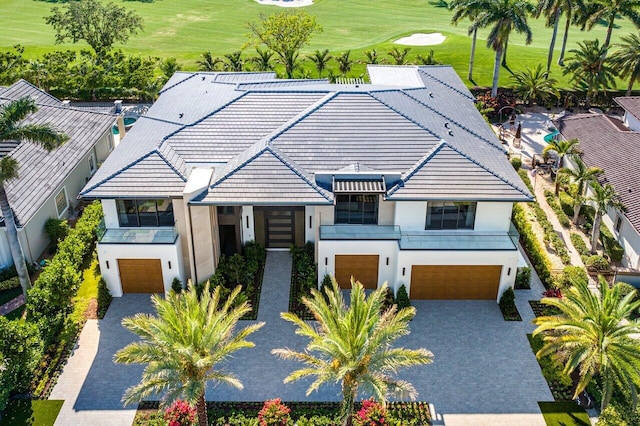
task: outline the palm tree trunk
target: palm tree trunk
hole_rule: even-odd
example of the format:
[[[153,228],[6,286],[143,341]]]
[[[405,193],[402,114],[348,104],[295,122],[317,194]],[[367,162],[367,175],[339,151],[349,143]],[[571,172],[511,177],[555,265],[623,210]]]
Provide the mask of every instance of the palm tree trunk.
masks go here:
[[[196,410],[198,417],[198,426],[208,426],[208,420],[205,396],[204,392],[198,397],[196,404]]]
[[[577,225],[579,218],[579,214],[582,206],[582,202],[578,200],[577,199],[574,203],[574,210],[573,221],[574,225]]]
[[[493,76],[492,89],[491,96],[496,98],[497,94],[500,66],[500,62],[502,55],[502,47],[499,47],[496,51],[495,56]]]
[[[554,23],[552,36],[548,56],[546,72],[549,74],[552,61],[558,29],[559,23],[560,13],[560,9],[556,8],[554,16]]]
[[[472,39],[471,51],[469,64],[468,79],[468,80],[472,81],[473,79],[472,75],[475,57],[475,53],[477,37],[477,28],[474,28]]]
[[[560,55],[558,59],[558,65],[563,66],[564,66],[564,62],[563,62],[568,38],[568,34],[570,27],[571,22],[571,18],[570,14],[567,14],[567,17],[565,27]]]
[[[632,89],[634,84],[635,77],[633,76],[631,76],[628,84],[627,89],[626,95],[627,97],[631,96]]]
[[[508,33],[506,37],[505,37],[503,53],[502,60],[502,66],[508,67],[507,66],[507,53],[509,36]]]
[[[591,253],[596,255],[597,251],[597,245],[600,232],[602,213],[598,210],[595,215],[591,238]]]
[[[27,295],[27,290],[31,288],[31,283],[24,256],[18,237],[15,219],[9,203],[7,195],[3,184],[0,184],[0,207],[4,220],[7,237],[11,253],[25,298]]]
[[[605,57],[610,43],[612,32],[615,20],[615,14],[614,14],[609,21],[609,25],[608,25],[606,38],[603,46]]]
[[[341,426],[352,426],[353,424],[354,406],[356,394],[356,390],[353,386],[349,384],[352,380],[348,378],[345,378],[342,386],[343,398],[341,410],[342,414],[342,419]]]

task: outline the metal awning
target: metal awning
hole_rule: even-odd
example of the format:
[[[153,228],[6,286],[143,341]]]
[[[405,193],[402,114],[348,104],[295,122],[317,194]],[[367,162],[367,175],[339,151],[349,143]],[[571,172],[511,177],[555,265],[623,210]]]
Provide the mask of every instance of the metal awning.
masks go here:
[[[381,179],[371,180],[334,180],[333,191],[335,193],[382,193],[386,192],[384,180],[382,177]]]

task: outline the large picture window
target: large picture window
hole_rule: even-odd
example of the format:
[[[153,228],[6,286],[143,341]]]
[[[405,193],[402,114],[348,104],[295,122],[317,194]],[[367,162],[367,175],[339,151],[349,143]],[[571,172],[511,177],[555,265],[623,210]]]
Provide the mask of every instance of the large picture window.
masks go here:
[[[146,200],[117,200],[117,206],[119,222],[121,227],[146,227],[169,226],[173,226],[174,220],[171,199],[155,200]]]
[[[336,196],[335,219],[335,224],[377,224],[378,214],[378,194],[341,194]]]
[[[427,211],[426,226],[426,230],[467,229],[474,229],[475,217],[477,203],[473,202],[450,202],[429,202]]]

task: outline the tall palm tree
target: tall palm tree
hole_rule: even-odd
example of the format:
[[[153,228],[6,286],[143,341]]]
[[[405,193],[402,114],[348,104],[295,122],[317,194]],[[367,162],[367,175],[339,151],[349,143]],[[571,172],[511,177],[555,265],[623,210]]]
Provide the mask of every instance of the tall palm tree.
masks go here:
[[[68,139],[66,135],[57,131],[51,124],[27,124],[22,121],[30,115],[34,113],[39,109],[32,98],[26,97],[12,101],[0,106],[0,142],[15,141],[19,142],[27,141],[35,143],[49,151],[57,147]],[[16,268],[25,297],[31,284],[23,252],[18,238],[15,220],[5,189],[6,184],[18,176],[19,168],[18,162],[12,156],[5,156],[0,159],[0,209],[4,219],[7,236],[13,261]]]
[[[456,26],[462,19],[468,19],[473,23],[477,18],[479,13],[482,9],[483,0],[454,0],[448,3],[449,9],[454,11],[451,21]],[[469,33],[472,37],[471,49],[469,63],[468,78],[471,82],[473,79],[473,71],[477,38],[478,27],[470,26]]]
[[[576,23],[575,20],[576,15],[584,8],[583,0],[564,0],[562,10],[565,16],[565,25],[563,33],[563,37],[561,47],[560,54],[557,62],[559,66],[564,66],[564,59],[568,37],[569,32],[571,25]]]
[[[583,89],[586,93],[586,102],[588,106],[592,98],[597,95],[601,90],[605,90],[611,87],[615,87],[615,77],[612,69],[606,56],[607,47],[599,45],[599,39],[578,42],[578,48],[569,50],[572,56],[568,57],[563,71],[563,75],[571,74],[570,81],[578,88]]]
[[[407,48],[399,49],[398,47],[394,47],[386,53],[392,58],[395,65],[403,65],[407,64],[407,56],[411,49],[412,48]]]
[[[345,78],[347,74],[351,69],[354,63],[354,62],[350,57],[350,50],[348,50],[339,55],[335,59],[338,64],[339,71]]]
[[[323,51],[315,50],[313,54],[308,57],[314,64],[320,78],[322,78],[322,75],[328,64],[331,59],[333,58],[328,49],[324,49]]]
[[[525,34],[525,40],[527,45],[531,43],[532,39],[532,33],[527,21],[528,15],[534,12],[534,6],[526,0],[487,0],[482,3],[482,9],[478,15],[476,20],[471,26],[470,31],[480,28],[492,27],[487,40],[487,46],[492,48],[495,52],[495,56],[491,96],[496,97],[497,93],[500,65],[503,54],[506,50],[510,33],[515,30],[518,33]]]
[[[384,63],[384,59],[378,57],[378,53],[375,48],[371,50],[365,50],[364,53],[365,57],[367,58],[366,61],[367,64],[379,64]]]
[[[213,57],[210,51],[206,51],[201,54],[201,59],[197,60],[196,62],[199,66],[200,71],[210,72],[218,70],[218,65],[224,62],[220,57]]]
[[[530,105],[533,100],[538,103],[545,102],[552,97],[559,98],[560,94],[556,86],[557,80],[552,78],[548,78],[549,72],[543,70],[542,64],[538,64],[535,68],[529,68],[523,71],[515,72],[510,78],[513,82],[513,89],[515,94],[526,103]]]
[[[633,88],[634,83],[640,79],[640,34],[629,34],[621,38],[622,43],[616,44],[618,48],[610,57],[610,62],[614,71],[623,79],[628,79],[628,83],[626,96],[631,96],[631,92]]]
[[[409,334],[408,322],[415,316],[415,308],[411,307],[397,311],[396,306],[380,314],[381,309],[386,293],[386,284],[366,297],[362,284],[352,279],[352,286],[349,308],[346,304],[336,280],[332,278],[332,286],[325,289],[325,295],[313,288],[311,298],[303,298],[303,302],[313,314],[318,323],[317,327],[301,319],[293,313],[281,313],[282,318],[295,324],[298,328],[296,333],[310,339],[305,352],[298,352],[288,349],[275,349],[271,351],[282,358],[296,360],[307,366],[295,371],[285,378],[286,383],[309,377],[316,378],[306,391],[308,395],[325,383],[340,383],[342,388],[342,425],[351,425],[354,409],[354,401],[360,389],[372,395],[378,400],[384,402],[390,393],[413,398],[418,394],[410,383],[395,378],[398,369],[432,362],[433,354],[422,348],[415,350],[393,347],[393,342],[400,337]]]
[[[138,402],[152,395],[164,393],[167,403],[181,397],[196,406],[200,426],[208,426],[205,396],[206,382],[223,383],[242,390],[243,385],[234,374],[218,367],[236,351],[255,346],[245,338],[264,326],[261,321],[236,331],[239,319],[251,309],[247,301],[237,304],[236,300],[241,290],[240,286],[236,287],[225,301],[220,299],[220,285],[211,292],[207,283],[200,297],[195,285],[189,285],[187,290],[180,293],[170,292],[166,299],[157,294],[151,297],[157,316],[140,313],[122,320],[122,326],[140,337],[141,341],[131,343],[114,355],[114,362],[125,364],[146,364],[140,383],[128,389],[122,399],[125,404]]]
[[[605,41],[603,45],[605,58],[611,40],[612,32],[615,26],[615,20],[622,17],[630,20],[636,27],[640,27],[640,0],[596,0],[588,3],[588,5],[585,9],[582,18],[587,29],[590,30],[597,24],[603,21],[607,23],[607,31]]]
[[[577,190],[574,199],[574,210],[573,223],[577,224],[580,210],[583,204],[586,187],[599,176],[604,172],[600,167],[587,167],[579,156],[575,156],[574,161],[576,165],[575,169],[565,168],[561,171],[569,176],[577,186]]]
[[[624,207],[620,199],[619,195],[615,190],[613,186],[609,184],[602,185],[596,181],[591,182],[591,187],[593,194],[593,196],[587,199],[595,204],[595,212],[591,238],[591,251],[594,255],[597,251],[597,244],[600,234],[600,230],[602,218],[607,212],[611,208],[623,210]]]
[[[225,71],[238,72],[242,72],[244,65],[244,61],[242,58],[242,51],[235,51],[224,55],[224,67]]]
[[[560,315],[537,317],[533,322],[538,326],[533,335],[544,334],[544,345],[536,355],[539,359],[550,354],[564,362],[564,372],[569,374],[577,369],[580,377],[575,391],[574,398],[578,396],[596,375],[602,379],[602,393],[601,410],[609,403],[615,384],[631,388],[634,395],[640,388],[640,341],[637,337],[640,332],[640,327],[638,321],[631,320],[631,314],[640,307],[640,301],[633,301],[635,290],[623,297],[618,284],[611,288],[601,278],[599,295],[591,290],[586,282],[575,281],[562,298],[543,298],[542,302],[560,310]]]
[[[578,152],[578,146],[579,142],[578,139],[573,139],[569,140],[553,140],[547,144],[543,150],[543,154],[547,153],[551,151],[555,152],[558,158],[557,169],[558,167],[558,172],[556,173],[555,188],[555,195],[557,196],[559,193],[559,182],[558,177],[560,173],[564,166],[564,160],[566,156],[575,156]]]
[[[262,49],[258,47],[256,49],[256,56],[250,58],[249,60],[255,67],[255,71],[272,71],[274,66],[270,63],[274,55],[274,52],[268,49]]]

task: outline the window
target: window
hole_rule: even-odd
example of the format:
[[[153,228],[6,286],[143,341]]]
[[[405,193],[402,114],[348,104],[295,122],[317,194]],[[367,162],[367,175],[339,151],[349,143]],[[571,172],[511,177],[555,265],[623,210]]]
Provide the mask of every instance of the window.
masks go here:
[[[616,218],[615,227],[615,231],[618,232],[620,231],[622,223],[622,215],[618,214]]]
[[[93,174],[96,170],[96,159],[94,154],[93,153],[89,156],[88,163],[89,161],[90,172]]]
[[[477,203],[463,202],[429,202],[427,207],[426,230],[433,230],[456,229],[474,229],[475,217]]]
[[[146,200],[117,200],[117,209],[120,226],[125,227],[146,227],[169,226],[173,226],[174,220],[171,199],[155,200]]]
[[[57,211],[59,217],[63,215],[63,214],[66,210],[68,206],[68,202],[66,194],[66,189],[64,188],[56,195],[55,200]]]
[[[341,194],[336,196],[335,219],[335,224],[377,224],[378,212],[378,194]]]

